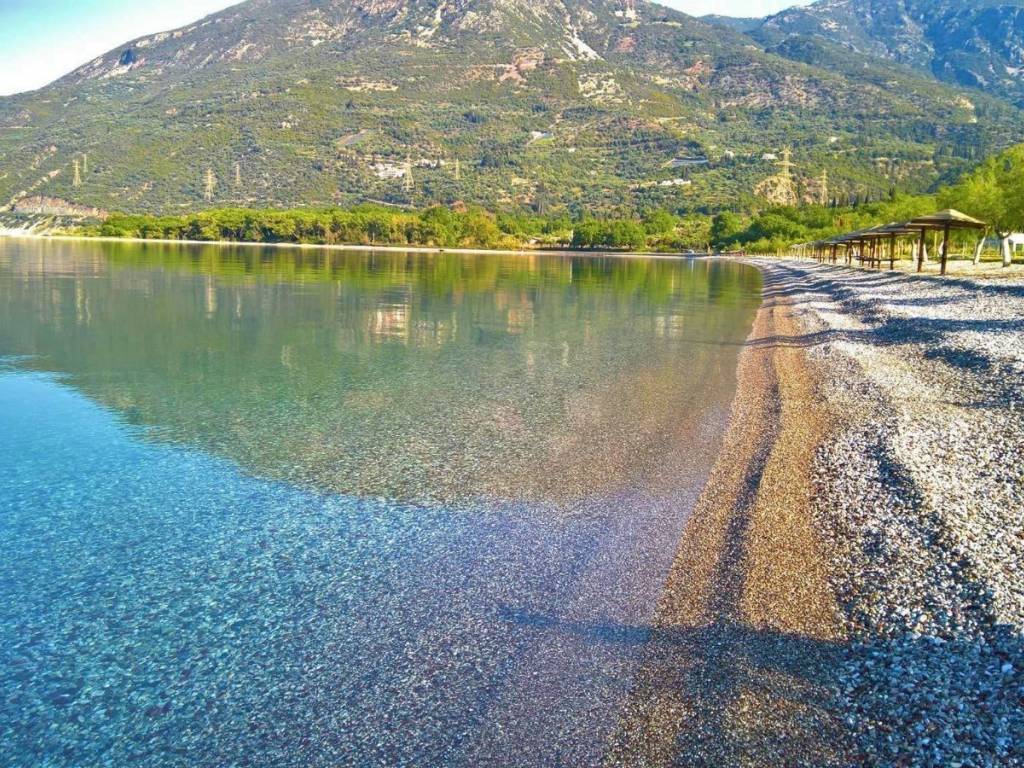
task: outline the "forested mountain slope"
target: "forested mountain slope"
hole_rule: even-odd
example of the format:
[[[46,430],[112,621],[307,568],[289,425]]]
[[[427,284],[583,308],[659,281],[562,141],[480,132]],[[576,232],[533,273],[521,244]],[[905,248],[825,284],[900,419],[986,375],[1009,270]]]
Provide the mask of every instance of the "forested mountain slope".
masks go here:
[[[803,200],[885,195],[891,187],[919,190],[960,171],[985,154],[1024,138],[1024,119],[1016,108],[976,91],[945,85],[889,61],[843,61],[850,54],[837,45],[821,56],[800,54],[647,2],[606,0],[250,0],[185,28],[128,42],[40,91],[0,100],[0,205],[39,195],[112,210],[172,212],[206,206],[245,205],[278,206],[346,204],[367,200],[417,206],[461,200],[496,207],[631,209],[661,205],[692,209],[742,204],[792,146],[796,185]]]

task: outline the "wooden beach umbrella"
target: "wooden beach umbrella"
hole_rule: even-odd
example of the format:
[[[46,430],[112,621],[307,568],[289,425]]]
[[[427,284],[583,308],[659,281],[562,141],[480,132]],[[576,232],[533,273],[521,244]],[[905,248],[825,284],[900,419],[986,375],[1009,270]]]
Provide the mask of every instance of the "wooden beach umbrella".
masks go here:
[[[896,251],[896,242],[898,237],[908,235],[912,235],[917,234],[915,230],[907,226],[907,222],[895,222],[883,227],[883,232],[889,236],[889,246],[890,270],[895,269]]]
[[[859,239],[860,231],[856,231],[840,235],[837,240],[846,247],[845,258],[847,264],[852,264],[854,247],[862,247]]]
[[[796,247],[810,253],[810,257],[820,262],[823,261],[825,253],[826,241],[822,240],[820,240],[807,243],[801,244]]]
[[[960,229],[970,229],[983,230],[988,227],[985,223],[953,209],[947,209],[936,213],[916,218],[906,223],[906,227],[911,228],[920,233],[918,264],[918,273],[923,270],[925,235],[928,230],[941,230],[943,234],[943,241],[941,261],[941,274],[946,275],[950,231]]]
[[[855,231],[848,236],[857,243],[860,250],[860,256],[862,264],[865,262],[872,263],[876,252],[876,236],[880,227],[877,226]]]
[[[830,242],[833,246],[833,251],[835,256],[834,261],[838,260],[838,248],[841,246],[846,248],[846,252],[844,256],[848,262],[849,247],[844,235],[837,235],[830,239]]]
[[[837,262],[838,254],[838,247],[843,243],[839,238],[831,238],[823,242],[829,251],[828,257],[831,263],[835,264]]]
[[[882,231],[884,226],[875,226],[862,231],[859,234],[860,239],[869,255],[869,264],[876,266],[880,266],[880,261],[877,257],[878,247],[879,240],[887,236]]]
[[[847,264],[852,263],[852,250],[855,245],[861,250],[861,259],[863,260],[864,241],[863,234],[869,230],[856,230],[856,231],[837,236],[834,240],[839,244],[846,245],[846,260]]]
[[[880,241],[888,241],[889,247],[889,253],[890,269],[895,269],[895,261],[896,241],[897,237],[906,235],[917,234],[918,230],[910,227],[907,222],[892,222],[888,224],[873,228],[864,233],[864,236],[872,240],[874,245]],[[879,254],[878,264],[880,267],[881,259],[881,254]]]
[[[814,243],[815,257],[817,261],[822,262],[825,260],[825,250],[827,246],[827,241],[823,240],[819,240]]]

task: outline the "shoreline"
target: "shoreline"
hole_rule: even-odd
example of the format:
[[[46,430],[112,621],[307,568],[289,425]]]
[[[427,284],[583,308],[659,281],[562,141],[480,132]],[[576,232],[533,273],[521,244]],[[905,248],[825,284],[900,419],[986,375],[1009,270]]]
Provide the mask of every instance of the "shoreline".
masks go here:
[[[86,242],[256,248],[309,251],[409,253],[430,254],[531,256],[625,258],[632,259],[704,259],[747,260],[751,263],[770,263],[797,262],[809,264],[822,263],[810,258],[796,258],[761,254],[639,251],[623,251],[592,249],[542,248],[496,249],[377,244],[369,245],[349,244],[271,243],[222,240],[214,241],[34,234],[18,230],[0,229],[0,239],[46,241]],[[924,271],[919,273],[913,260],[897,260],[894,273],[910,277],[924,277],[957,280],[1010,281],[1024,278],[1024,264],[1016,262],[1006,268],[993,259],[974,265],[972,260],[954,258],[949,261],[948,275],[939,275],[937,261],[926,262]],[[873,273],[882,273],[886,271],[855,265],[830,265],[826,262],[823,266],[833,266]]]
[[[376,252],[438,254],[527,256],[545,255],[560,257],[578,257],[670,259],[727,258],[722,256],[696,253],[669,252],[617,251],[527,248],[519,249],[449,248],[427,246],[276,243],[264,243],[244,241],[212,241],[79,236],[69,235],[39,235],[15,233],[9,230],[0,232],[0,239],[69,242],[86,242],[194,246],[206,246],[339,252]]]
[[[719,457],[697,505],[686,526],[654,620],[651,645],[605,765],[669,765],[685,754],[688,765],[844,765],[842,739],[829,672],[838,658],[845,634],[824,558],[810,519],[812,453],[830,426],[827,412],[812,396],[813,379],[799,351],[772,344],[775,337],[796,332],[792,307],[772,295],[780,290],[767,274],[763,301],[739,360],[737,391]]]
[[[692,765],[806,766],[889,765],[1019,765],[1024,755],[1019,697],[1024,691],[1024,485],[1024,283],[930,279],[792,260],[747,259],[765,275],[764,300],[739,362],[739,386],[719,458],[686,528],[651,631],[649,650],[606,756],[605,765]]]

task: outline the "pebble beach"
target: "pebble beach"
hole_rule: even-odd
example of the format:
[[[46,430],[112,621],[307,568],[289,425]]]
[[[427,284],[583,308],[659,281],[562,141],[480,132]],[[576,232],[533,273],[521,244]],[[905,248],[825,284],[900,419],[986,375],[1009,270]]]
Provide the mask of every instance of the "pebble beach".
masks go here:
[[[719,462],[684,534],[656,621],[658,628],[609,760],[611,765],[1024,766],[1024,281],[943,279],[794,261],[750,259],[765,275],[764,303],[740,360],[738,396]]]
[[[835,424],[814,461],[812,515],[829,556],[829,576],[851,641],[839,674],[841,712],[852,737],[856,761],[874,765],[1022,765],[1024,754],[1024,410],[1024,282],[923,278],[802,263],[763,264],[779,301],[788,303],[801,326],[800,335],[776,341],[805,349]]]

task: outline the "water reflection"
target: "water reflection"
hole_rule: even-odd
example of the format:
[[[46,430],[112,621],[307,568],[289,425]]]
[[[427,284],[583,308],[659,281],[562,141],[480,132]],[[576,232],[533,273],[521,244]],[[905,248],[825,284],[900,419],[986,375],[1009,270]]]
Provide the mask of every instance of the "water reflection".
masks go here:
[[[567,501],[595,492],[609,492],[650,469],[665,440],[664,427],[700,403],[702,408],[722,408],[729,398],[735,350],[747,331],[760,286],[755,271],[732,264],[659,260],[264,250],[117,244],[7,243],[0,252],[0,352],[33,357],[32,367],[66,374],[76,389],[155,429],[160,438],[194,445],[233,460],[255,474],[329,490],[416,501],[454,501],[483,497]]]
[[[665,261],[198,249],[0,241],[0,751],[13,765],[223,768],[230,767],[600,765],[641,659],[643,631],[624,644],[557,630],[562,626],[649,626],[682,529],[711,465],[733,393],[736,355],[757,303],[758,274],[736,265]],[[523,624],[510,616],[552,616],[552,622]]]

